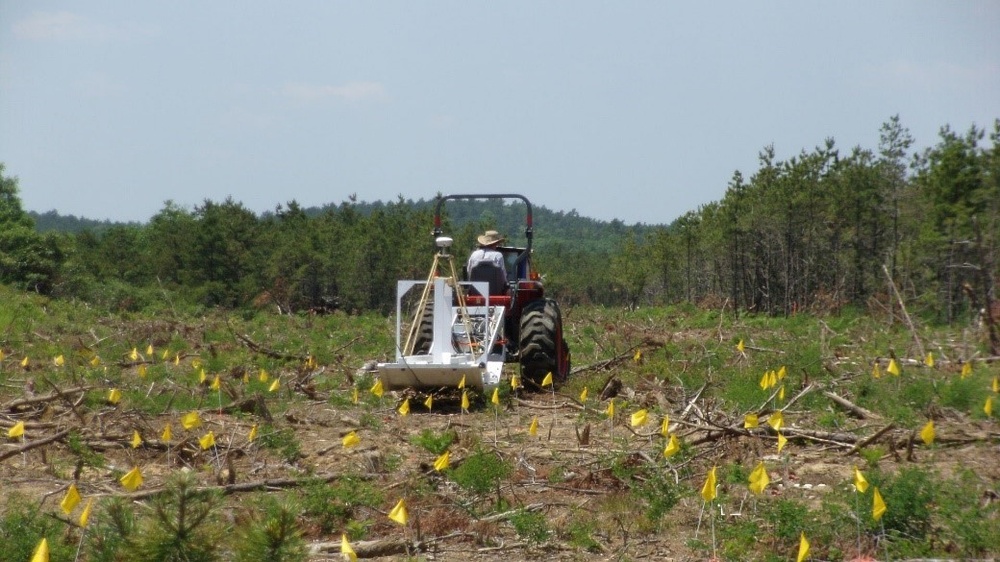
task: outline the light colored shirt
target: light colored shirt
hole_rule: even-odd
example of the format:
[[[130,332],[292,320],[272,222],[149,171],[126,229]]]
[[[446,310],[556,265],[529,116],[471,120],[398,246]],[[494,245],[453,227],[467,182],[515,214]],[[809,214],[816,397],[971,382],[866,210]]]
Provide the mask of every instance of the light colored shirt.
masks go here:
[[[467,263],[467,272],[470,277],[472,269],[476,266],[484,262],[491,263],[502,271],[506,280],[507,276],[504,257],[502,253],[491,248],[480,248],[472,252]]]

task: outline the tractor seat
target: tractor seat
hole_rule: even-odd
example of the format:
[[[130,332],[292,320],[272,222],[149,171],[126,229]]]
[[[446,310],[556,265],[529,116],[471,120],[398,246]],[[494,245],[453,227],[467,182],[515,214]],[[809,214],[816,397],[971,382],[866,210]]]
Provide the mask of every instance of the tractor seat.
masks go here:
[[[483,262],[474,266],[470,271],[469,280],[475,282],[487,282],[489,285],[489,295],[501,295],[506,293],[508,288],[507,281],[502,270],[491,263],[487,262]]]

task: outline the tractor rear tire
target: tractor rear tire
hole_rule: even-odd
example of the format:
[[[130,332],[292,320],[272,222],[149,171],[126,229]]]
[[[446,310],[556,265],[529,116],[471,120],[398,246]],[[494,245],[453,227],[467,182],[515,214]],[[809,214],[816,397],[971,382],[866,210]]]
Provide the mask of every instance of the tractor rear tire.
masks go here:
[[[570,355],[568,347],[563,337],[561,311],[556,301],[552,299],[541,299],[525,305],[520,321],[519,354],[522,376],[539,385],[548,373],[552,373],[554,380],[560,382],[565,381],[570,369]]]
[[[416,333],[413,351],[413,355],[425,355],[430,353],[430,349],[432,345],[434,332],[433,319],[433,300],[429,300],[426,304],[422,313],[418,329]]]

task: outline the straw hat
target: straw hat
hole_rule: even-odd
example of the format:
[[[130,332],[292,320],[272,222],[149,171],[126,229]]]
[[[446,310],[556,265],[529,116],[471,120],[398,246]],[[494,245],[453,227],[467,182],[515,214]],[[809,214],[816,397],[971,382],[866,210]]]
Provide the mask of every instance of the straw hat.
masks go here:
[[[500,235],[500,233],[494,230],[487,230],[484,234],[479,236],[477,240],[481,246],[491,246],[500,243],[505,239]]]

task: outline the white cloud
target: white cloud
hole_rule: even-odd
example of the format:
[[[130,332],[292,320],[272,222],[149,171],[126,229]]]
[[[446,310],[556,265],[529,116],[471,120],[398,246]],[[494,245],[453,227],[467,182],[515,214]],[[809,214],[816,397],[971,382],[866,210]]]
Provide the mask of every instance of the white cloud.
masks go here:
[[[383,86],[379,82],[357,81],[338,86],[326,85],[315,85],[303,83],[288,83],[282,87],[282,95],[298,101],[309,102],[332,98],[351,102],[370,101],[383,101],[388,97]]]
[[[131,23],[111,25],[92,20],[86,17],[66,11],[56,12],[37,12],[13,24],[12,28],[15,36],[20,39],[39,41],[99,41],[128,40],[154,37],[159,34],[152,28]]]

